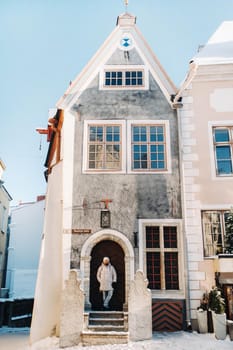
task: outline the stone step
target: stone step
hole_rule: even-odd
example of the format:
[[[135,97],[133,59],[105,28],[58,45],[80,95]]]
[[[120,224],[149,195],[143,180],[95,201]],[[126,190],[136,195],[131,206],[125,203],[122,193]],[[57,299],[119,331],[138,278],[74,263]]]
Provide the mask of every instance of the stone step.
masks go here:
[[[124,318],[93,318],[89,317],[89,325],[117,325],[119,326],[124,325]]]
[[[89,318],[105,318],[103,319],[112,318],[124,318],[124,312],[118,311],[91,311],[89,314]]]
[[[83,331],[81,337],[83,347],[84,346],[98,345],[113,344],[124,344],[128,343],[129,336],[128,332],[123,332],[115,331],[109,332],[101,331],[103,332],[95,331]]]
[[[105,325],[90,325],[88,326],[88,330],[92,331],[101,332],[124,332],[125,330],[124,325],[109,325],[103,324]]]

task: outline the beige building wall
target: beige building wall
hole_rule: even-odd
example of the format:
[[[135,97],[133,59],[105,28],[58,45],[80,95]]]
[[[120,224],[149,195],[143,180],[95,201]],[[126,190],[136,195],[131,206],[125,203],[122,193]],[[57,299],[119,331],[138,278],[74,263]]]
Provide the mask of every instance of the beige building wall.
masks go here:
[[[226,126],[233,125],[233,64],[220,64],[198,65],[192,62],[190,70],[190,80],[182,92],[182,101],[183,107],[178,111],[180,124],[182,171],[183,179],[183,197],[185,224],[185,231],[187,243],[188,279],[190,294],[190,298],[191,320],[196,319],[196,309],[199,305],[203,292],[208,291],[215,283],[215,274],[217,265],[215,261],[217,257],[207,258],[204,257],[202,225],[201,218],[201,210],[229,210],[233,205],[233,176],[216,176],[215,159],[213,141],[213,126]]]

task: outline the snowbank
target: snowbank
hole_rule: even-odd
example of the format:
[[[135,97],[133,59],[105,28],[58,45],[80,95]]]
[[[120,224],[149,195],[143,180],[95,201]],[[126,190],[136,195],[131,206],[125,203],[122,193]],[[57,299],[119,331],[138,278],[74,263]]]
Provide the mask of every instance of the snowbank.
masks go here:
[[[199,334],[195,332],[191,333],[185,332],[167,333],[163,333],[154,333],[152,340],[136,342],[131,342],[128,344],[108,345],[84,347],[78,346],[66,348],[65,350],[214,350],[218,349],[223,350],[233,350],[233,342],[229,340],[229,335],[224,341],[215,339],[214,334]],[[59,349],[59,339],[55,337],[47,338],[40,341],[29,347],[29,328],[10,328],[4,327],[0,329],[0,350],[55,350]]]
[[[195,332],[191,333],[185,332],[177,332],[175,333],[154,333],[152,340],[136,342],[131,342],[128,344],[106,345],[85,347],[78,346],[66,348],[66,350],[134,350],[178,350],[191,350],[195,349],[202,350],[213,350],[217,349],[226,350],[233,350],[233,342],[230,341],[229,336],[223,341],[215,339],[214,334],[199,334]],[[58,338],[47,338],[35,344],[31,347],[26,348],[25,350],[52,350],[59,349],[59,342]]]

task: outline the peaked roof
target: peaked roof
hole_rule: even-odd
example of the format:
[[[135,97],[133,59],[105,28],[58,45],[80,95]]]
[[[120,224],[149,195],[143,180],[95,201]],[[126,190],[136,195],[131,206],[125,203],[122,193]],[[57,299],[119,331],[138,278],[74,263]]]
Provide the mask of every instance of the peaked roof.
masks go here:
[[[174,106],[179,100],[182,95],[183,91],[189,86],[195,77],[197,73],[199,66],[209,65],[224,64],[228,64],[233,63],[233,21],[225,21],[220,25],[216,31],[210,38],[206,44],[193,58],[190,62],[189,70],[185,78],[181,84],[179,91],[174,99]]]
[[[193,59],[194,62],[199,65],[209,64],[224,63],[233,63],[233,21],[224,21],[219,27],[216,31],[210,38],[207,43]]]
[[[148,66],[149,70],[169,102],[170,104],[170,96],[175,94],[177,90],[175,86],[163,68],[136,25],[136,17],[128,13],[124,13],[118,17],[116,27],[108,37],[103,44],[72,83],[57,103],[56,108],[70,109],[77,99],[87,87],[119,46],[119,43],[124,33],[130,34],[134,42],[134,46],[143,60]]]

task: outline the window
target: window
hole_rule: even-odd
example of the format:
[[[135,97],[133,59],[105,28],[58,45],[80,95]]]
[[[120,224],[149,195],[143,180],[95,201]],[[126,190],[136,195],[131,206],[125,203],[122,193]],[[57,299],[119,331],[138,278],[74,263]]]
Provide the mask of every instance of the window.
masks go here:
[[[227,227],[230,217],[230,211],[216,210],[211,211],[203,211],[202,214],[203,242],[204,240],[204,256],[207,257],[217,255],[226,252],[228,248],[227,246],[226,239]]]
[[[149,289],[159,290],[163,289],[170,290],[179,290],[179,267],[178,244],[178,237],[177,226],[155,225],[157,226],[145,226],[145,237],[146,257],[146,261],[147,277],[149,281]]]
[[[104,86],[107,87],[136,87],[140,87],[144,86],[144,71],[142,70],[122,70],[118,71],[105,71],[105,75]]]
[[[233,127],[214,127],[213,130],[213,137],[215,156],[216,171],[217,175],[222,176],[232,175],[233,173],[233,163],[232,165],[233,156],[232,158],[233,152]]]
[[[133,124],[131,132],[132,166],[132,170],[138,171],[143,170],[156,171],[167,170],[166,157],[166,150],[165,129],[165,125],[137,125]]]
[[[121,125],[109,125],[93,124],[88,126],[88,169],[91,170],[121,170]]]

